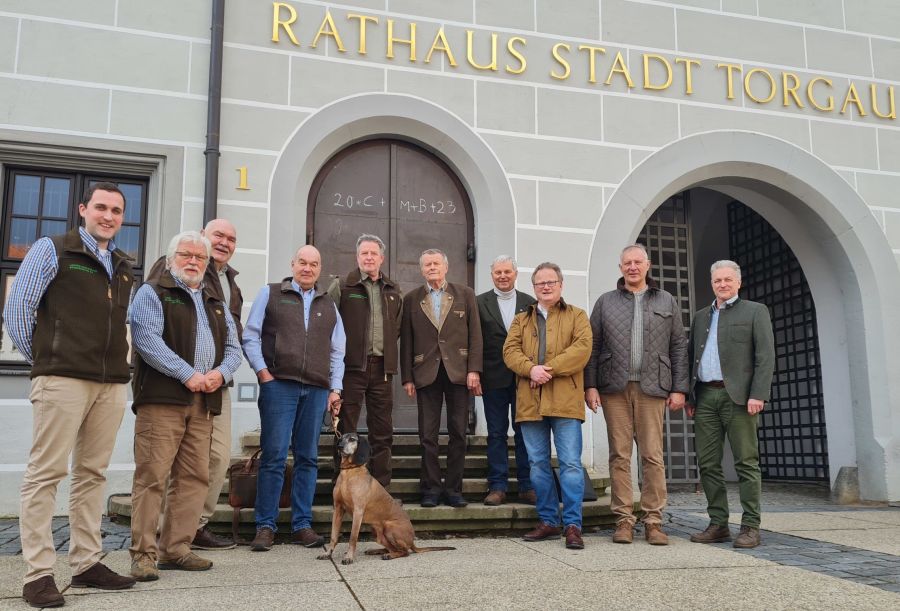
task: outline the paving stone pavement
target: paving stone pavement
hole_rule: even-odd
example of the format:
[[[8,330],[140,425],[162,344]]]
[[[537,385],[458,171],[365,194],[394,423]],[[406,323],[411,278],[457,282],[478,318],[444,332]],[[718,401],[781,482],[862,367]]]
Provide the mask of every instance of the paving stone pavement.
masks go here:
[[[900,592],[900,556],[762,528],[761,532],[763,544],[756,549],[740,550],[732,548],[731,543],[710,544],[716,547],[768,561],[854,582],[892,592]],[[900,523],[895,517],[900,512],[900,508],[880,506],[839,506],[830,504],[827,487],[808,485],[766,483],[763,494],[763,527],[768,514],[774,522],[776,515],[805,513],[814,516],[830,512],[852,517],[855,512],[864,512],[867,517],[874,512],[884,512],[887,524]],[[708,522],[705,513],[705,497],[692,485],[679,485],[670,487],[666,529],[670,536],[688,539],[691,534],[704,529]],[[101,526],[104,551],[125,550],[130,544],[130,529],[104,518]],[[0,556],[21,554],[18,519],[0,519]],[[65,516],[53,519],[54,540],[58,551],[64,553],[68,550],[69,528]],[[733,513],[741,512],[736,486],[729,486],[729,500]],[[600,536],[611,536],[611,530],[597,532]],[[870,522],[864,528],[872,529],[874,525]]]

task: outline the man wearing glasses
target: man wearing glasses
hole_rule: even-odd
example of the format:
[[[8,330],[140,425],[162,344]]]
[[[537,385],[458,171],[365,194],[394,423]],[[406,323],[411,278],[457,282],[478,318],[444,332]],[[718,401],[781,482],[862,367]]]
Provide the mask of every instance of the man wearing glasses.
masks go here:
[[[234,321],[217,290],[203,280],[211,253],[210,241],[195,230],[177,234],[170,242],[166,254],[167,268],[157,280],[150,280],[137,291],[132,305],[131,320],[134,347],[136,351],[133,408],[136,414],[134,452],[136,466],[132,492],[132,575],[139,581],[158,580],[158,570],[200,571],[210,569],[213,563],[190,552],[208,489],[210,444],[214,418],[221,414],[223,389],[241,364],[241,353]],[[163,494],[166,498],[166,508],[158,543],[156,537]]]
[[[551,436],[556,448],[563,505],[561,522],[565,529],[565,546],[570,549],[583,549],[582,528],[582,504],[584,488],[584,473],[581,461],[582,443],[581,426],[585,419],[585,407],[583,397],[583,372],[591,351],[591,327],[585,311],[562,300],[563,276],[557,264],[546,262],[538,265],[531,275],[537,302],[515,317],[510,327],[503,351],[504,362],[517,376],[516,421],[520,424],[531,468],[530,477],[536,491],[539,525],[522,537],[527,541],[558,540],[563,530],[560,526],[559,496],[557,492],[551,467]]]
[[[631,460],[633,443],[637,442],[641,458],[642,472],[641,506],[646,540],[650,545],[667,545],[668,538],[661,528],[662,514],[667,498],[663,449],[664,410],[668,407],[673,412],[684,408],[689,376],[686,341],[680,308],[674,297],[658,287],[649,274],[651,264],[644,245],[634,244],[622,249],[619,268],[622,274],[616,289],[600,296],[592,311],[593,348],[590,361],[585,371],[585,401],[593,411],[602,406],[607,428],[611,482],[611,508],[616,518],[615,543],[632,543],[634,524]]]
[[[195,536],[192,542],[192,549],[220,550],[233,549],[236,545],[232,540],[212,532],[207,525],[216,508],[231,458],[231,399],[229,390],[223,388],[221,413],[214,421],[210,452],[208,492]],[[234,320],[239,343],[242,335],[241,317],[243,302],[242,293],[236,281],[237,270],[229,264],[236,248],[236,230],[233,224],[225,219],[212,219],[200,233],[211,242],[211,261],[207,267],[203,281],[224,302]],[[158,280],[166,268],[166,256],[158,258],[147,275],[146,281]]]

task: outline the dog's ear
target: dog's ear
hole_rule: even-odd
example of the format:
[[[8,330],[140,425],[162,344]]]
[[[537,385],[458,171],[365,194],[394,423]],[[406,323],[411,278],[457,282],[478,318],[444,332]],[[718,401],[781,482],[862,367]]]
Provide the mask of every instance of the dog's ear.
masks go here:
[[[352,458],[354,464],[366,464],[369,462],[371,454],[371,450],[366,437],[359,436],[358,441],[357,448]]]

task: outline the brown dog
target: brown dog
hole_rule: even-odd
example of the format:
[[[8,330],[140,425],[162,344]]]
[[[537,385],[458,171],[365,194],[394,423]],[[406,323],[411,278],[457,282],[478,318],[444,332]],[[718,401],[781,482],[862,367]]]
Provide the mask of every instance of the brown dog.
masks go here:
[[[352,524],[348,550],[341,561],[344,565],[354,563],[357,543],[361,525],[365,523],[371,526],[377,541],[385,548],[365,551],[366,555],[382,555],[382,559],[387,560],[408,556],[411,552],[418,553],[433,551],[454,550],[454,547],[433,547],[419,548],[414,545],[415,532],[409,517],[398,502],[394,500],[378,481],[371,477],[366,466],[370,455],[368,441],[354,433],[347,433],[342,436],[338,446],[342,457],[339,474],[333,492],[334,514],[330,541],[318,559],[323,560],[331,558],[339,538],[344,511],[352,513]]]

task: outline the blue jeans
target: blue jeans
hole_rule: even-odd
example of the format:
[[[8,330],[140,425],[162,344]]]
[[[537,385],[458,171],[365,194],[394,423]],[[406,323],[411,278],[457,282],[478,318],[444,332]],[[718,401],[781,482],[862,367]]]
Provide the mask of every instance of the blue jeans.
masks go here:
[[[564,526],[574,525],[581,530],[582,524],[582,505],[584,489],[584,478],[581,460],[582,442],[581,421],[573,418],[551,417],[546,416],[540,421],[521,422],[521,428],[531,465],[531,478],[537,497],[537,509],[540,521],[553,526],[559,525],[559,500],[550,463],[550,451],[551,431],[556,448],[559,465],[563,507],[562,514],[562,522]]]
[[[291,498],[292,517],[291,522],[292,532],[311,527],[312,515],[312,503],[316,487],[318,442],[329,390],[296,382],[277,379],[261,385],[258,403],[261,423],[260,443],[262,451],[258,478],[255,511],[256,529],[267,527],[275,531],[288,448],[292,449],[294,459]]]
[[[530,477],[530,470],[528,455],[522,435],[520,425],[515,423],[516,411],[516,387],[515,383],[505,388],[488,390],[483,391],[484,410],[487,429],[488,484],[490,490],[507,490],[508,470],[508,455],[507,436],[510,418],[513,422],[518,490],[519,494],[533,489]]]

